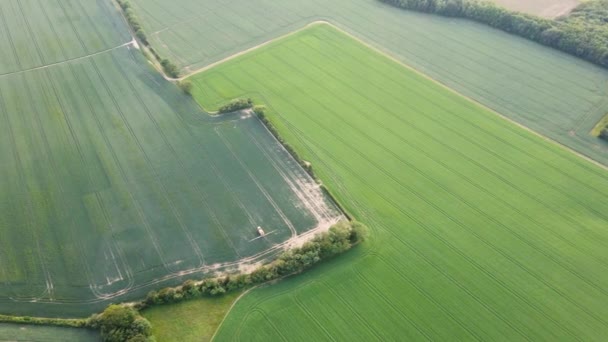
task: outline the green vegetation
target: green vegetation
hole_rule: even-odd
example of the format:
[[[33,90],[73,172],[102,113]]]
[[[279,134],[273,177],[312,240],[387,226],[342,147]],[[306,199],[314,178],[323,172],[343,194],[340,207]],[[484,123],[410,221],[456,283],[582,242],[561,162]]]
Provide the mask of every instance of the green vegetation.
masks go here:
[[[237,111],[244,109],[252,108],[253,104],[252,100],[249,98],[247,99],[236,99],[231,101],[227,104],[222,106],[218,109],[218,113],[229,113]]]
[[[281,253],[284,241],[316,228],[327,227],[342,215],[312,180],[254,117],[231,115],[211,118],[189,97],[151,68],[139,51],[126,43],[132,40],[118,10],[110,2],[91,0],[62,2],[0,1],[0,248],[0,313],[25,316],[62,317],[84,317],[104,309],[108,304],[143,298],[149,290],[179,285],[187,278],[203,278],[211,272],[235,270],[243,257],[252,262],[266,260]],[[256,241],[257,225],[275,233]]]
[[[373,238],[353,253],[307,273],[272,286],[254,290],[238,302],[218,332],[217,340],[326,340],[332,338],[342,340],[601,340],[608,332],[604,317],[608,314],[608,275],[606,267],[608,172],[511,123],[355,41],[327,25],[319,25],[192,77],[195,98],[207,109],[233,98],[255,94],[254,101],[267,105],[266,116],[304,159],[312,162],[318,175],[354,217],[369,224]]]
[[[240,292],[235,292],[216,298],[200,298],[193,300],[165,306],[156,306],[143,311],[140,313],[152,323],[152,333],[158,341],[177,341],[192,342],[209,341],[217,329],[235,300],[240,296]]]
[[[48,318],[36,317],[24,316],[20,316],[0,315],[0,322],[5,323],[27,324],[36,325],[50,325],[62,327],[71,327],[76,328],[85,327],[89,324],[86,319],[70,319]]]
[[[40,326],[32,325],[0,323],[0,341],[26,341],[30,342],[34,341],[47,342],[100,342],[101,340],[98,332],[93,330],[85,329],[80,329],[51,326]]]
[[[452,17],[461,17],[476,21],[563,51],[608,68],[608,0],[593,0],[582,4],[573,11],[570,15],[559,20],[551,20],[511,11],[487,1],[467,0],[379,0],[402,8]]]

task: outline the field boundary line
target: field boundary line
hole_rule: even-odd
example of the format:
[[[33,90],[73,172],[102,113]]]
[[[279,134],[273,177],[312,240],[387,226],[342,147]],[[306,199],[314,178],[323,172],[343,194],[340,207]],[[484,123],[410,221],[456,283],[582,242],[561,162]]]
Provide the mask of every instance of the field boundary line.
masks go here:
[[[230,313],[236,305],[245,295],[264,284],[260,284],[250,288],[237,297],[229,308],[226,312],[222,320],[216,329],[213,335],[211,336],[210,341],[211,342],[214,340],[217,334],[220,330]]]
[[[390,54],[371,44],[329,21],[325,20],[316,20],[294,31],[267,41],[212,63],[176,79],[169,78],[162,73],[167,80],[174,81],[180,81],[213,68],[254,51],[258,50],[273,43],[294,35],[316,25],[328,25],[368,48],[407,69],[441,87],[496,115],[506,121],[538,137],[547,142],[552,143],[565,150],[597,166],[608,172],[608,166],[551,138],[544,135],[508,117],[474,99],[461,93],[441,82],[405,63]]]
[[[83,56],[73,58],[36,67],[28,69],[12,72],[8,73],[0,74],[0,77],[10,76],[12,75],[16,75],[32,71],[40,70],[76,61],[85,59],[109,52],[119,49],[123,47],[130,46],[136,44],[134,39],[130,41],[121,45],[117,46],[107,49]]]

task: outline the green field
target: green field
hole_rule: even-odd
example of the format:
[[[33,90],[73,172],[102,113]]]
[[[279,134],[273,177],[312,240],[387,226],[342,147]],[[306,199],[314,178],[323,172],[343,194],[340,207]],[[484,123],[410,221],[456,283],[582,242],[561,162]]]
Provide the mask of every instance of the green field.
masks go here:
[[[0,59],[1,70],[10,71],[0,75],[0,313],[45,316],[85,316],[101,309],[109,303],[141,297],[150,289],[181,282],[186,277],[200,277],[211,272],[239,267],[236,262],[255,262],[278,252],[285,240],[317,228],[328,227],[340,215],[317,185],[281,146],[259,121],[245,113],[211,117],[202,111],[193,100],[157,74],[133,46],[123,44],[131,40],[115,8],[103,1],[19,1],[0,1],[0,7],[7,20],[0,20],[2,52],[15,58]],[[78,12],[63,12],[71,8],[98,9],[96,16]],[[257,239],[257,225],[272,233],[265,239]],[[20,9],[28,15],[21,17],[10,11]]]
[[[110,1],[78,0],[49,1],[37,0],[2,0],[0,4],[0,76],[7,74],[36,68],[79,58],[111,49],[126,43],[132,40],[119,14]]]
[[[210,340],[233,303],[241,294],[236,292],[217,298],[201,298],[176,304],[157,306],[143,311],[142,315],[150,321],[153,327],[152,332],[158,341],[172,341],[195,342],[206,341]]]
[[[372,240],[351,254],[319,269],[275,286],[255,290],[239,301],[218,333],[217,340],[526,340],[603,340],[608,332],[608,256],[606,252],[608,212],[608,174],[605,170],[509,122],[365,46],[327,25],[319,25],[195,76],[196,97],[205,108],[213,108],[230,98],[250,93],[271,109],[268,114],[286,140],[293,144],[355,217],[373,228]]]
[[[97,342],[101,340],[98,332],[85,329],[81,329],[57,327],[26,325],[0,323],[0,341],[9,341],[46,342]]]
[[[256,45],[286,34],[317,20],[327,20],[464,95],[473,99],[538,132],[608,165],[608,144],[588,134],[608,109],[608,71],[563,53],[482,25],[463,20],[446,18],[406,11],[385,5],[376,0],[298,1],[239,0],[229,1],[197,0],[179,0],[168,2],[153,0],[132,0],[154,47],[162,54],[189,71],[200,68]]]

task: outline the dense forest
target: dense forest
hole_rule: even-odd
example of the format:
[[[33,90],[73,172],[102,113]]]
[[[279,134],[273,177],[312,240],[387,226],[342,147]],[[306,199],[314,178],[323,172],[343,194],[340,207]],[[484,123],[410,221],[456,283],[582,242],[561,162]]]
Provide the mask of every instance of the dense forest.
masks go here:
[[[508,10],[486,1],[468,0],[378,0],[402,8],[452,17],[461,17],[485,24],[507,32],[512,33],[548,46],[556,48],[608,68],[608,0],[592,0],[581,4],[568,15],[553,20]]]

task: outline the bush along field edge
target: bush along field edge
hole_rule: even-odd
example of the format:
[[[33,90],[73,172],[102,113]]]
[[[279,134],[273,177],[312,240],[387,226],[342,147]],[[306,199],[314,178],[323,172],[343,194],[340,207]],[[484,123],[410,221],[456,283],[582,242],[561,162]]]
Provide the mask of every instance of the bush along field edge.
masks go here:
[[[593,129],[591,133],[592,135],[608,141],[608,114],[606,114],[596,125]]]
[[[151,45],[143,29],[139,19],[129,0],[115,0],[118,4],[127,23],[134,36],[139,42],[143,53],[146,57],[167,80],[172,81],[177,81],[180,88],[181,89],[189,95],[192,87],[187,83],[183,84],[178,80],[180,76],[179,68],[167,58],[162,58],[158,53]]]

